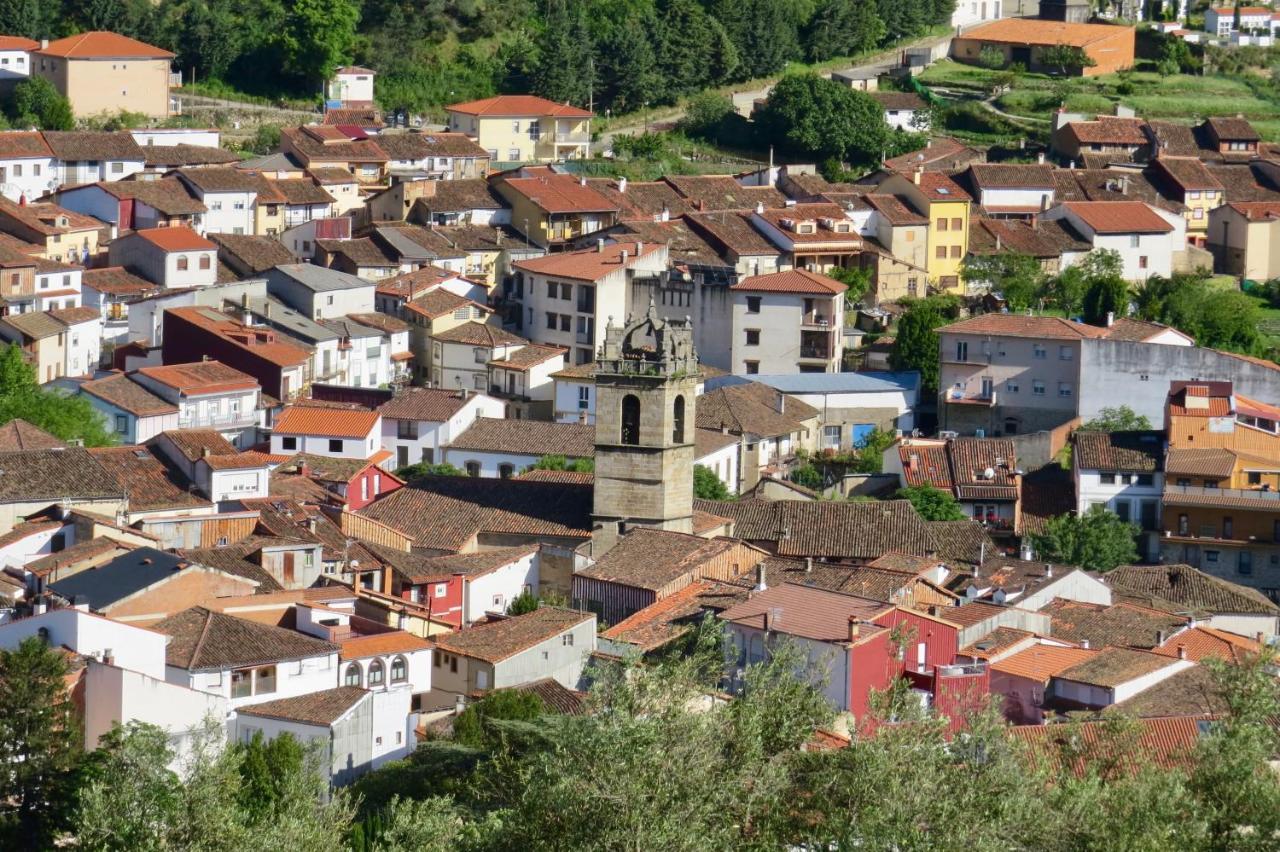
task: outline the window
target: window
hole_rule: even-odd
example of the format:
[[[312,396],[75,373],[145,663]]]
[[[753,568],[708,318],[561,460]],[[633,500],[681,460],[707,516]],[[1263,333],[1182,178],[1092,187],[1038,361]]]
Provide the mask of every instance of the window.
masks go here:
[[[1139,257],[1138,261],[1138,265],[1140,269],[1148,269],[1148,257],[1144,255]]]
[[[572,633],[567,633],[562,635],[562,646],[568,647],[572,647],[574,644],[574,637]]]
[[[1006,392],[1013,393],[1018,393],[1020,389],[1018,382],[1014,379],[1010,379],[1006,381]]]
[[[1043,381],[1037,380],[1033,380],[1033,387],[1032,389],[1033,395],[1041,396],[1045,396],[1045,385]]]
[[[548,299],[555,299],[557,296],[557,292],[558,286],[556,282],[550,281],[546,281],[546,294]]]
[[[211,257],[206,254],[199,257],[198,266],[200,270],[209,270],[211,267]]]
[[[950,255],[952,259],[960,258],[962,254],[962,250],[961,246],[957,245],[950,246]]]
[[[560,299],[567,301],[572,301],[572,285],[565,283],[560,283]]]
[[[1046,347],[1040,344],[1034,344],[1033,349],[1033,357],[1037,359],[1047,359],[1047,351]]]
[[[1116,477],[1114,473],[1100,473],[1099,478],[1101,484],[1115,484],[1116,480]]]
[[[447,583],[436,583],[434,589],[434,595],[438,598],[446,596],[447,590]]]
[[[499,464],[499,475],[501,479],[510,479],[514,474],[514,465],[507,463]]]
[[[489,350],[482,348],[473,348],[473,359],[475,364],[485,364],[489,359]]]
[[[1073,389],[1071,384],[1067,382],[1059,382],[1058,387],[1058,393],[1059,397],[1067,398],[1073,396]]]
[[[407,682],[407,660],[402,656],[398,656],[392,660],[390,668],[390,679],[391,683],[395,684]]]
[[[119,174],[124,172],[124,166],[123,162],[112,162],[110,170],[113,174]]]
[[[673,412],[672,442],[676,444],[684,443],[685,439],[685,399],[683,395],[678,395],[674,401]]]
[[[287,450],[297,450],[297,437],[282,437],[281,442],[282,449]]]
[[[368,687],[381,686],[384,684],[384,666],[382,662],[376,659],[369,664],[368,679]]]
[[[1238,573],[1245,575],[1252,574],[1252,553],[1247,550],[1239,551],[1237,567]]]
[[[481,476],[481,466],[479,462],[475,461],[469,461],[464,465],[468,476],[475,478]]]
[[[417,439],[419,435],[418,422],[410,420],[397,420],[397,438],[404,439]]]
[[[1179,535],[1187,535],[1189,531],[1189,516],[1186,514],[1178,514],[1177,531]]]
[[[1115,500],[1113,506],[1113,510],[1120,521],[1128,523],[1131,519],[1131,506],[1129,500]]]
[[[1067,361],[1073,360],[1073,352],[1070,346],[1059,346],[1059,356],[1060,360]]]
[[[626,394],[621,403],[620,442],[625,445],[638,445],[640,436],[640,401],[634,394]]]
[[[578,389],[578,409],[583,410],[590,408],[590,402],[591,388],[588,386],[580,386]]]
[[[1138,248],[1140,245],[1140,235],[1130,235],[1130,248]]]
[[[749,375],[759,374],[759,361],[745,361],[744,363],[745,373]]]
[[[231,672],[231,698],[235,699],[249,697],[252,695],[252,670],[243,670]]]
[[[837,448],[840,447],[842,426],[838,425],[829,425],[823,427],[823,448]]]
[[[1179,487],[1186,487],[1190,486],[1191,482],[1190,478],[1178,478],[1175,484]]]
[[[351,663],[346,669],[344,677],[344,685],[351,687],[360,687],[362,684],[362,671],[359,663]]]
[[[189,259],[183,255],[177,258],[176,265],[176,269],[179,271],[187,271],[189,268]]]
[[[571,331],[572,327],[571,317],[568,315],[559,315],[560,324],[560,331],[567,332]]]
[[[746,311],[750,314],[756,314],[760,313],[761,303],[761,297],[757,296],[748,296],[746,299]]]
[[[1214,550],[1206,550],[1204,553],[1205,562],[1207,563],[1216,565],[1219,561],[1220,551]]]
[[[254,695],[268,694],[276,692],[276,667],[273,665],[261,667],[255,670],[254,675]]]
[[[361,497],[362,501],[367,501],[369,498],[369,483],[367,477],[362,477],[360,481],[361,483]]]
[[[457,673],[458,669],[458,659],[455,655],[450,655],[449,658],[450,669],[451,673]]]
[[[1227,539],[1233,538],[1233,518],[1229,516],[1224,516],[1222,524],[1222,538]]]
[[[328,442],[328,452],[343,452],[343,439],[330,439]]]
[[[745,345],[750,346],[755,346],[759,345],[760,335],[760,329],[745,329]]]
[[[948,230],[948,219],[944,217],[939,217],[936,221],[936,230],[940,231],[940,232]]]
[[[128,429],[127,419],[126,415],[121,414],[117,414],[115,418],[115,428],[118,433],[122,435],[127,433]]]
[[[962,218],[957,217],[951,219],[951,230],[956,231],[963,231]]]
[[[1153,474],[1136,474],[1136,484],[1140,486],[1153,486]]]
[[[550,312],[546,312],[546,327],[550,330],[556,330],[557,326],[557,314]]]
[[[935,259],[945,259],[947,256],[947,246],[937,246],[935,249]]]
[[[966,362],[967,360],[968,343],[965,341],[956,341],[956,361],[961,362]]]

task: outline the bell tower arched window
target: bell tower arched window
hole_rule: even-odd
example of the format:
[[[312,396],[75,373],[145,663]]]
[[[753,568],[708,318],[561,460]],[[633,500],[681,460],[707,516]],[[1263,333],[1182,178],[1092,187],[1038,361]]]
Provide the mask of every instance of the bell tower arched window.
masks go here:
[[[638,445],[640,441],[640,402],[638,397],[632,394],[628,394],[622,399],[621,410],[620,443],[627,445]]]
[[[685,399],[683,395],[677,395],[674,402],[673,415],[672,442],[678,444],[684,443],[685,437]]]

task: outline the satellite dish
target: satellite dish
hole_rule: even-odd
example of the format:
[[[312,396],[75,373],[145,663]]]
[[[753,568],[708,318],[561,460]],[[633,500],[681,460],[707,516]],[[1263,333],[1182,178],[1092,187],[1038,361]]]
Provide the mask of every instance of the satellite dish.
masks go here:
[[[983,472],[983,479],[990,480],[994,479],[995,474],[995,470],[991,467],[987,467]]]

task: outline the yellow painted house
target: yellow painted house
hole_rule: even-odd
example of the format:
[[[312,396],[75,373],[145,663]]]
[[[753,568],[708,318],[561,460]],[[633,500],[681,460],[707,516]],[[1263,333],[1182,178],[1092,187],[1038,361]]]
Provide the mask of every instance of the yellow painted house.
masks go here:
[[[1200,246],[1205,246],[1211,211],[1226,202],[1224,186],[1197,157],[1182,157],[1160,156],[1154,161],[1154,169],[1175,192],[1187,209],[1184,214],[1186,225],[1188,241]]]
[[[490,162],[529,163],[547,163],[589,156],[591,112],[535,96],[523,95],[503,95],[446,107],[449,131],[465,134],[488,152]]]
[[[879,191],[903,197],[928,218],[926,270],[930,285],[935,291],[964,294],[964,285],[960,275],[962,262],[968,252],[969,228],[972,200],[968,193],[943,172],[917,170],[909,176],[892,172],[879,183]]]

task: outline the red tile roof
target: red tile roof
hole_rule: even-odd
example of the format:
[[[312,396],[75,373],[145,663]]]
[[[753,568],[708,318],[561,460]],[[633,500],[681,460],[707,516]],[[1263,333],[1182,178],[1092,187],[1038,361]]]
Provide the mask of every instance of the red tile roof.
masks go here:
[[[728,622],[822,642],[837,643],[855,642],[885,628],[865,623],[891,608],[883,602],[792,584],[784,584],[769,588],[722,612],[719,617]],[[855,624],[859,632],[852,636]]]
[[[527,95],[501,95],[494,97],[447,106],[445,111],[484,116],[554,116],[564,118],[592,118],[593,112],[558,103],[540,97]]]
[[[1027,338],[1063,339],[1068,340],[1106,337],[1106,329],[1057,317],[991,313],[972,317],[942,327],[937,330],[941,333],[974,334]]]
[[[920,179],[917,185],[923,193],[933,200],[938,201],[972,201],[971,196],[945,172],[931,172],[925,171],[920,174]]]
[[[39,47],[39,43],[30,39],[18,36],[0,36],[0,50],[7,51],[21,50],[28,51],[34,50]]]
[[[339,659],[345,661],[383,655],[405,653],[429,649],[433,645],[424,639],[402,630],[395,630],[385,633],[357,636],[341,641]]]
[[[381,415],[375,411],[294,405],[285,408],[277,419],[274,430],[276,434],[323,436],[338,436],[346,438],[366,438],[379,422]]]
[[[1055,675],[1091,658],[1101,652],[1089,649],[1038,644],[1033,647],[1023,650],[992,664],[991,669],[995,672],[1041,682],[1045,682]]]
[[[793,269],[786,271],[746,278],[733,285],[730,289],[739,291],[814,294],[827,296],[843,294],[848,286],[825,275],[800,269]]]
[[[250,390],[258,387],[257,379],[215,360],[194,363],[140,368],[137,372],[167,386],[186,394],[215,393],[234,390]]]
[[[1169,233],[1175,228],[1146,203],[1135,201],[1090,201],[1086,202],[1065,202],[1063,206],[1097,233],[1104,234],[1154,233]]]
[[[641,257],[647,257],[657,252],[665,250],[665,246],[651,244],[626,242],[609,244],[600,249],[594,248],[573,252],[558,253],[516,262],[514,266],[519,269],[538,274],[585,281],[596,281],[613,272],[627,268],[629,264]],[[627,255],[625,263],[623,257],[624,251]]]
[[[1144,131],[1145,122],[1140,119],[1109,117],[1100,116],[1097,120],[1089,121],[1069,122],[1064,129],[1072,134],[1081,142],[1095,144],[1134,145],[1143,145],[1149,142]]]
[[[550,174],[545,176],[525,178],[508,178],[504,181],[511,189],[526,197],[537,206],[548,213],[617,212],[619,206],[595,190],[581,183],[578,178],[571,175]]]
[[[174,57],[173,53],[114,32],[92,31],[71,36],[51,42],[45,47],[38,49],[38,53],[72,59],[169,59]]]
[[[1169,638],[1165,643],[1153,649],[1156,654],[1173,657],[1182,657],[1185,653],[1185,658],[1197,662],[1210,658],[1219,659],[1231,662],[1239,662],[1247,656],[1258,652],[1262,646],[1256,641],[1225,631],[1201,625],[1189,629]]]
[[[184,226],[164,227],[140,230],[135,232],[140,237],[167,252],[178,251],[214,251],[218,247],[213,243],[200,236],[191,228]]]

